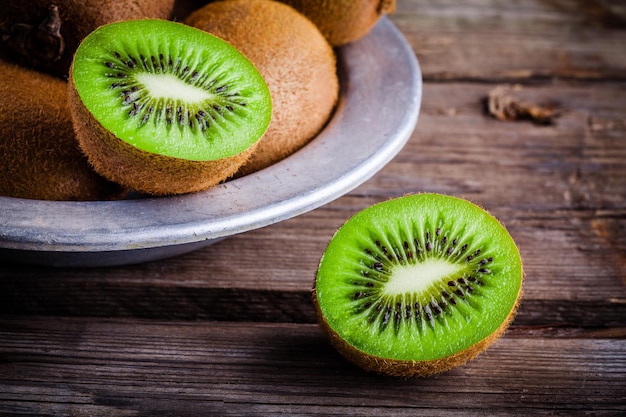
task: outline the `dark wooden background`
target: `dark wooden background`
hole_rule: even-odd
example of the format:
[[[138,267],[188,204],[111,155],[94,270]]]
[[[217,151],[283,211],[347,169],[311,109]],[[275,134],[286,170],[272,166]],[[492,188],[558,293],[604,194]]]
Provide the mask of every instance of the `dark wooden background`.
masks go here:
[[[424,74],[424,96],[418,126],[402,153],[372,179],[345,196],[321,208],[282,223],[227,239],[210,247],[175,258],[133,266],[91,269],[55,269],[13,264],[0,264],[0,415],[97,416],[300,415],[442,416],[503,415],[624,415],[626,409],[626,5],[622,1],[398,0],[397,12],[391,17],[416,52]],[[525,296],[516,320],[506,335],[470,364],[435,377],[410,380],[387,378],[366,373],[345,362],[332,350],[316,324],[309,293],[319,258],[334,230],[356,211],[388,198],[423,190],[465,197],[485,207],[504,222],[519,245],[526,266]],[[512,94],[518,102],[556,112],[548,125],[527,120],[501,121],[485,113],[485,99],[495,87],[515,84]]]

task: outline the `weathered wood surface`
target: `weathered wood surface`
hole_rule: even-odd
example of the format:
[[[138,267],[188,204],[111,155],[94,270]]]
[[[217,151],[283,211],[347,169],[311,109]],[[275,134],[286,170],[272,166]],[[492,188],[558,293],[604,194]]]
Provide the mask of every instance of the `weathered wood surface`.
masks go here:
[[[245,323],[220,323],[164,322],[111,319],[99,320],[63,318],[51,323],[50,318],[8,318],[0,321],[2,342],[0,354],[6,372],[0,397],[4,408],[31,414],[58,415],[166,415],[187,416],[210,415],[276,415],[285,409],[288,415],[379,415],[411,416],[422,412],[427,415],[511,415],[574,414],[594,409],[598,414],[624,411],[624,382],[626,341],[589,338],[547,338],[513,334],[499,341],[478,359],[463,367],[436,377],[413,380],[402,380],[368,375],[349,365],[328,346],[316,325]]]
[[[94,269],[53,269],[13,264],[0,265],[0,415],[360,415],[618,415],[626,413],[626,13],[619,1],[467,1],[463,2],[399,0],[397,13],[392,18],[417,53],[425,78],[423,104],[417,129],[402,152],[374,178],[347,195],[315,211],[281,223],[222,241],[210,247],[171,259],[134,266]],[[356,370],[335,354],[317,328],[309,292],[320,255],[334,230],[348,217],[369,204],[419,190],[464,196],[487,208],[505,223],[520,246],[526,270],[525,297],[515,322],[505,337],[468,365],[433,378],[406,381],[379,377]],[[559,114],[551,125],[499,121],[485,114],[484,99],[495,86],[509,83],[520,85],[513,93],[522,101],[557,107]]]
[[[496,80],[537,78],[542,79],[560,78],[590,80],[623,80],[626,76],[626,56],[624,52],[624,28],[626,24],[626,12],[623,2],[616,0],[546,0],[536,1],[485,0],[447,1],[399,0],[396,14],[393,19],[417,52],[425,69],[425,78],[435,80],[472,80],[490,82]]]

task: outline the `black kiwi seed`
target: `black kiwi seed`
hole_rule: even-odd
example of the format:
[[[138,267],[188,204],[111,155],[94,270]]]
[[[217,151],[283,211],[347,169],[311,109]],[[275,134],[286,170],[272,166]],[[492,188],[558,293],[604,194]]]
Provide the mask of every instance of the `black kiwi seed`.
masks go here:
[[[384,314],[382,322],[383,326],[388,324],[391,312],[391,308],[392,307],[388,306],[387,307]]]
[[[425,305],[423,309],[424,311],[424,315],[428,321],[432,321],[433,319],[433,318],[429,305]]]

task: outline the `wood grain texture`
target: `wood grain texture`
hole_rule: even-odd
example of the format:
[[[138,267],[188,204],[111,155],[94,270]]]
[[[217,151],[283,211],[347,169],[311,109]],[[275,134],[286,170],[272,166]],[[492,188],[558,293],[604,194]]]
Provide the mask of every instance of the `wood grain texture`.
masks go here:
[[[391,18],[405,35],[420,61],[425,79],[423,101],[417,129],[398,156],[367,183],[321,208],[289,220],[224,240],[212,246],[174,258],[133,266],[87,269],[51,268],[5,263],[0,265],[0,415],[84,416],[311,415],[415,416],[624,415],[626,411],[626,52],[626,8],[616,1],[548,0],[516,1],[494,0],[400,0]],[[397,380],[364,373],[344,361],[329,346],[315,322],[310,290],[321,254],[336,228],[357,211],[389,198],[425,190],[468,198],[489,210],[505,224],[520,247],[525,267],[524,298],[514,323],[502,339],[468,365],[435,377],[415,380]],[[528,121],[502,122],[485,113],[485,100],[492,88],[507,85],[517,100],[556,109],[558,116],[547,126]]]
[[[33,318],[27,319],[0,320],[0,358],[5,372],[0,377],[0,412],[4,410],[17,414],[66,415],[91,413],[95,415],[278,415],[383,415],[393,410],[392,415],[479,415],[487,409],[491,415],[606,413],[626,412],[623,401],[626,387],[626,341],[599,339],[545,339],[519,335],[502,339],[466,366],[432,378],[401,380],[368,374],[348,364],[330,349],[317,325],[206,322],[202,323],[125,320],[102,320]],[[40,399],[36,404],[29,401],[34,397]]]
[[[623,80],[626,76],[626,58],[623,47],[626,37],[626,11],[619,1],[552,0],[512,1],[502,0],[472,0],[463,2],[445,1],[399,0],[396,12],[391,18],[403,32],[423,63],[424,75],[427,80],[475,80],[491,82],[506,80],[551,79],[555,77],[562,79]]]

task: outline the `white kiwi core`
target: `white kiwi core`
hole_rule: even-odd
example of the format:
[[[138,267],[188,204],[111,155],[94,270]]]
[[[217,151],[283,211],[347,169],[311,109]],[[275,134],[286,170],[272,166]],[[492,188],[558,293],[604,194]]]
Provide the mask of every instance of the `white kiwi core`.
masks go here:
[[[413,264],[397,266],[393,269],[388,282],[384,285],[383,292],[388,295],[399,295],[409,293],[420,293],[428,289],[431,285],[444,279],[465,269],[463,265],[453,264],[441,259],[431,258],[427,258],[422,262]]]
[[[202,89],[186,83],[175,76],[171,74],[161,74],[139,73],[135,75],[138,82],[143,84],[153,98],[160,98],[183,101],[189,104],[200,103],[208,99],[212,98],[212,94]]]

